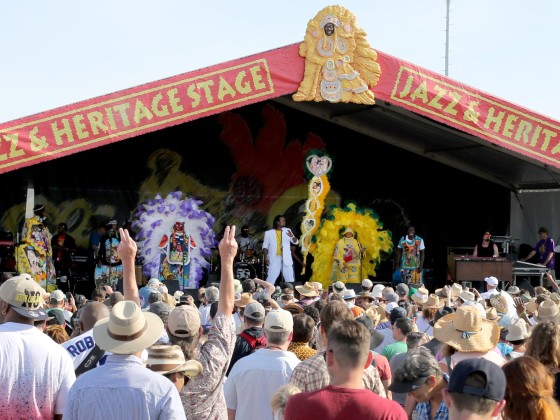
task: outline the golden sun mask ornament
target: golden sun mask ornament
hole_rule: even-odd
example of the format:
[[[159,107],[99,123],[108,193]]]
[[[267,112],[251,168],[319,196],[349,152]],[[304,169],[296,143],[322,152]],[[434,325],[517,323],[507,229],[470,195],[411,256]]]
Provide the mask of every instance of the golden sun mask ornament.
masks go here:
[[[381,73],[380,65],[376,62],[377,53],[370,47],[365,38],[366,33],[356,26],[355,17],[351,12],[340,6],[328,6],[323,9],[308,23],[304,42],[300,44],[299,53],[305,60],[305,66],[304,77],[297,91],[293,96],[294,101],[309,101],[350,102],[370,105],[375,103],[375,97],[370,88],[378,84]]]

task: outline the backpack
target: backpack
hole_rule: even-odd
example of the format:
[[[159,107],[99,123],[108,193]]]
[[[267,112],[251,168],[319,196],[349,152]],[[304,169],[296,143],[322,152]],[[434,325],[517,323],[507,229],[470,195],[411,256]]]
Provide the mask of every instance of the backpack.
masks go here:
[[[252,350],[253,351],[257,349],[262,348],[266,346],[266,338],[263,334],[262,336],[257,338],[249,334],[245,331],[244,331],[239,334],[239,336],[245,339],[248,343]]]

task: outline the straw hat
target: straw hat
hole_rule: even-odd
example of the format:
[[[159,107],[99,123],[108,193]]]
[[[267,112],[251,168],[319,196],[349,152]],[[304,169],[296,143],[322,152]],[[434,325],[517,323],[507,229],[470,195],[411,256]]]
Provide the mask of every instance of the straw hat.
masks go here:
[[[433,309],[437,309],[443,306],[443,305],[440,301],[439,297],[435,294],[430,294],[426,302],[423,306],[425,308]]]
[[[234,301],[234,304],[239,307],[244,307],[248,304],[254,301],[251,293],[246,292],[241,294],[241,298],[237,300]]]
[[[388,320],[386,310],[386,305],[382,303],[379,304],[379,305],[375,307],[375,309],[379,315],[380,317],[378,323],[381,323],[389,321]]]
[[[559,313],[559,309],[558,305],[551,300],[543,300],[539,305],[535,317],[538,322],[549,320],[557,320]]]
[[[473,292],[462,290],[458,295],[458,297],[462,299],[464,302],[468,301],[475,302],[476,300],[476,298]]]
[[[522,340],[528,338],[530,335],[527,329],[526,323],[522,318],[517,318],[510,324],[508,328],[508,332],[505,338],[508,341],[513,341]]]
[[[323,292],[323,284],[320,282],[312,282],[310,283],[314,286],[318,293]]]
[[[508,313],[508,304],[505,296],[500,293],[496,295],[493,295],[490,299],[490,303],[492,307],[496,308],[497,312],[503,314]]]
[[[459,293],[463,291],[463,287],[458,283],[453,283],[452,287],[451,288],[451,297],[458,297],[459,295]]]
[[[374,295],[370,292],[368,292],[362,291],[364,292],[359,292],[357,296],[355,297],[360,298],[365,298],[371,300],[369,301],[374,301],[375,299]]]
[[[507,294],[508,293],[513,296],[516,296],[520,294],[521,292],[521,291],[517,286],[513,285],[514,286],[510,286],[507,290]]]
[[[473,306],[461,305],[456,312],[443,316],[434,326],[433,334],[436,339],[451,346],[461,352],[486,352],[494,349],[499,340],[500,334],[500,328],[497,323],[483,319],[478,309]]]
[[[309,297],[314,297],[318,296],[318,293],[314,286],[308,282],[304,283],[306,284],[294,286],[296,289],[300,294],[301,295]]]
[[[434,293],[438,296],[441,297],[447,297],[449,292],[449,289],[446,285],[445,287],[436,289]]]
[[[160,317],[154,313],[142,311],[140,307],[133,301],[120,301],[113,306],[109,317],[99,320],[93,328],[93,335],[95,343],[102,349],[117,354],[122,354],[126,355],[139,352],[147,348],[155,343],[161,335],[164,330],[164,325]]]
[[[425,304],[427,301],[429,296],[429,292],[426,288],[422,287],[421,287],[416,290],[416,291],[411,297],[411,299],[415,302],[419,304]]]
[[[502,316],[498,315],[496,308],[492,307],[491,307],[486,310],[486,319],[490,321],[499,322],[497,321],[501,320]]]
[[[560,304],[560,294],[559,294],[556,292],[552,292],[550,296],[550,300],[551,300],[558,305]]]
[[[380,312],[377,311],[378,306],[373,306],[365,310],[365,314],[371,321],[374,327],[374,328],[379,324],[381,317]],[[382,312],[385,312],[384,308]],[[386,321],[386,317],[385,315],[385,319]]]
[[[534,297],[532,297],[524,304],[527,311],[531,313],[535,313],[537,311],[538,307],[537,303],[536,302],[536,298]]]
[[[155,372],[164,375],[175,373],[182,373],[190,378],[192,378],[200,374],[203,369],[201,363],[196,360],[192,360],[186,361],[183,351],[179,345],[153,345],[147,349],[148,354],[148,358],[146,363],[146,367]]]

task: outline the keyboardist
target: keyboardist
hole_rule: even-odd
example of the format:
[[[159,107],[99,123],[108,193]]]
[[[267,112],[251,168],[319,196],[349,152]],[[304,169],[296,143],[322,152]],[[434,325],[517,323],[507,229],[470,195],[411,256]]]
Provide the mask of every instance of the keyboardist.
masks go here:
[[[547,267],[549,273],[556,282],[555,267],[555,253],[554,249],[555,247],[554,240],[548,236],[548,231],[546,227],[540,227],[538,231],[539,237],[540,238],[536,245],[526,257],[521,259],[521,261],[526,261],[530,260],[533,256],[538,255],[538,263]]]
[[[477,243],[474,248],[473,255],[475,257],[499,257],[499,252],[497,244],[491,239],[491,233],[487,230],[483,235],[482,240]]]

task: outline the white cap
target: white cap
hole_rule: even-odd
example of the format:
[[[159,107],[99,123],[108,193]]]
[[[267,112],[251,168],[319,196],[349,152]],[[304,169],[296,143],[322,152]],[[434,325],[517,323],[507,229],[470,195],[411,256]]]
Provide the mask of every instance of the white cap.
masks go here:
[[[373,285],[372,281],[368,278],[362,280],[361,285],[366,288],[370,288],[374,286]]]
[[[498,279],[496,277],[492,276],[485,278],[485,282],[492,286],[497,286],[499,283]]]
[[[385,310],[386,313],[391,313],[391,312],[394,308],[398,307],[398,303],[394,302],[390,302],[386,305]]]

